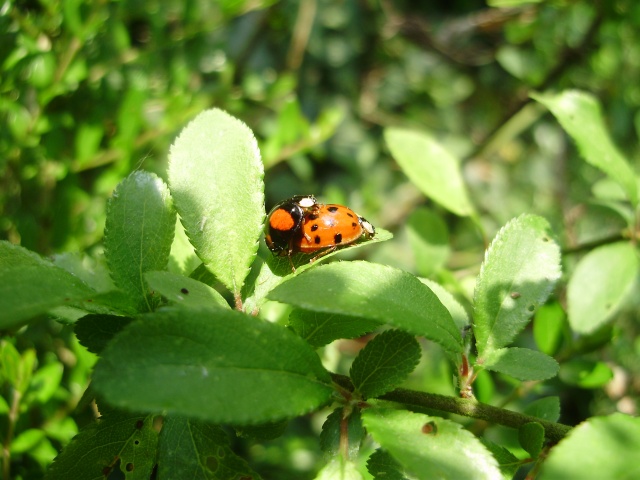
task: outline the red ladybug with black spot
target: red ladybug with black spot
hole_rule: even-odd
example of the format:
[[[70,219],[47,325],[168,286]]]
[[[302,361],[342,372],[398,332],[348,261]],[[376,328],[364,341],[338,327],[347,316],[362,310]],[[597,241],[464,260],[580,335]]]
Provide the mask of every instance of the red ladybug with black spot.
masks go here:
[[[371,239],[375,234],[375,229],[372,224],[349,208],[338,204],[318,204],[314,196],[295,196],[276,205],[269,214],[265,228],[265,239],[268,247],[275,255],[288,257],[294,271],[296,270],[291,260],[291,256],[296,253],[318,253],[311,261],[338,249],[355,243],[363,239]]]

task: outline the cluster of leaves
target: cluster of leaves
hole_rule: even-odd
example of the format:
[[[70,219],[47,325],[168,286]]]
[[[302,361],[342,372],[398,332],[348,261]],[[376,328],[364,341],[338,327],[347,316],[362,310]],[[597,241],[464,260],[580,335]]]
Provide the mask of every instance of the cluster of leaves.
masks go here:
[[[496,475],[495,461],[505,476],[537,459],[546,477],[632,475],[638,424],[623,415],[593,417],[552,448],[568,431],[557,419],[573,425],[593,415],[637,411],[638,340],[637,292],[637,175],[625,158],[637,158],[639,7],[635,0],[555,2],[489,1],[490,8],[471,12],[473,1],[451,2],[440,10],[395,2],[254,1],[166,2],[144,10],[137,2],[9,2],[0,11],[0,139],[0,236],[12,242],[0,244],[0,329],[9,334],[0,342],[0,422],[4,478],[38,478],[65,445],[49,475],[72,479],[89,475],[86,462],[75,461],[92,449],[98,476],[146,477],[156,464],[162,477],[181,479],[188,468],[206,478],[306,478],[375,477]],[[380,226],[394,230],[394,241],[343,252],[343,259],[363,255],[374,261],[310,266],[299,256],[297,274],[257,244],[266,204],[299,192],[354,206],[378,227],[375,242],[391,238]],[[219,105],[252,126],[263,160],[245,126],[215,110],[205,139],[189,127],[174,147],[167,183],[140,171],[119,184],[105,217],[105,200],[121,179],[140,166],[166,179],[165,158],[173,134],[199,111]],[[352,362],[354,345],[340,340],[378,332]],[[575,91],[526,95],[575,86],[596,94],[605,106],[604,120],[594,96]],[[64,254],[45,259],[15,244],[43,253],[90,249],[89,255]],[[483,238],[495,236],[480,272]],[[95,424],[88,400],[97,397],[101,420]],[[82,397],[96,358],[101,357],[92,386]],[[449,422],[444,411],[478,419]],[[585,163],[566,141],[563,130],[572,136]],[[102,226],[106,224],[106,262],[102,255]],[[460,463],[462,450],[479,463]],[[238,145],[226,140],[227,131],[237,132]],[[615,149],[606,130],[611,131],[624,152]]]
[[[523,381],[539,381],[555,377],[560,365],[544,352],[512,345],[538,308],[547,301],[561,275],[559,247],[543,217],[525,214],[507,223],[491,243],[476,282],[473,310],[473,335],[462,336],[471,325],[463,307],[440,286],[389,266],[360,261],[315,265],[303,254],[293,260],[299,266],[293,273],[287,261],[264,251],[256,255],[264,221],[263,166],[253,133],[242,122],[217,109],[203,112],[183,130],[171,149],[168,186],[154,174],[136,171],[118,185],[108,206],[104,253],[113,284],[75,264],[50,262],[22,248],[1,243],[2,328],[13,328],[54,307],[61,318],[76,319],[74,330],[81,343],[98,356],[89,392],[103,415],[79,433],[51,465],[46,478],[95,478],[118,469],[128,478],[148,478],[156,467],[160,478],[180,478],[193,471],[200,478],[261,478],[233,449],[225,425],[254,438],[278,437],[289,420],[338,403],[323,425],[320,446],[330,457],[316,478],[361,478],[356,465],[367,434],[381,447],[368,457],[367,470],[377,479],[389,473],[427,478],[432,476],[494,478],[513,474],[523,462],[550,457],[542,465],[542,478],[554,478],[572,451],[587,442],[592,430],[586,425],[548,452],[549,445],[562,440],[570,428],[558,423],[559,401],[551,396],[535,404],[531,415],[509,415],[508,411],[488,409],[473,398],[473,383],[480,372],[489,370]],[[474,215],[454,160],[425,135],[392,129],[386,139],[403,168],[426,194],[444,203],[454,196],[461,214]],[[437,343],[454,367],[460,399],[448,397],[448,405],[428,396],[416,401],[415,392],[397,388],[418,365],[422,349],[415,336]],[[474,416],[518,429],[525,459],[486,439],[482,441],[459,424],[443,417],[390,406],[389,401]],[[372,331],[380,331],[356,356],[346,378],[327,371],[315,349],[338,339],[356,337]],[[588,266],[595,254],[609,262],[618,256],[638,267],[634,250],[618,245],[611,255],[609,246],[594,250],[576,267],[611,283],[610,271]],[[580,108],[593,107],[593,98],[569,91],[558,98],[545,98],[562,123]],[[30,361],[16,357],[15,349],[5,343],[3,364],[20,364],[6,376],[20,396],[28,390]],[[575,331],[591,331],[604,323],[620,301],[601,312],[598,295],[580,302],[592,301],[593,316],[572,320]],[[288,327],[256,317],[267,300],[291,305]],[[640,435],[640,426],[634,420],[615,416],[600,420],[601,430],[616,426],[634,437]],[[614,179],[627,164],[605,143],[606,164],[597,164]],[[426,160],[443,164],[448,180],[417,174]],[[607,135],[598,128],[588,136],[574,136],[582,147]],[[621,460],[617,465],[606,464],[606,470],[626,471],[632,466]],[[380,228],[371,243],[392,238]],[[629,289],[633,277],[616,290],[616,295]],[[590,465],[575,472],[594,474]],[[195,258],[203,263],[192,271]]]

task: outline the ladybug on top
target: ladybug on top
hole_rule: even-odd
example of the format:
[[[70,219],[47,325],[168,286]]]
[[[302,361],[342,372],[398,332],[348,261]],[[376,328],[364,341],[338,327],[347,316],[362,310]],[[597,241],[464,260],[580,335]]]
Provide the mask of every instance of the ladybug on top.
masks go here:
[[[296,270],[290,257],[296,253],[318,253],[310,262],[337,249],[354,243],[362,239],[371,239],[375,233],[373,225],[346,206],[335,204],[319,204],[313,195],[304,196],[299,194],[277,204],[269,213],[265,227],[265,241],[270,250],[277,256],[287,256],[294,272]]]

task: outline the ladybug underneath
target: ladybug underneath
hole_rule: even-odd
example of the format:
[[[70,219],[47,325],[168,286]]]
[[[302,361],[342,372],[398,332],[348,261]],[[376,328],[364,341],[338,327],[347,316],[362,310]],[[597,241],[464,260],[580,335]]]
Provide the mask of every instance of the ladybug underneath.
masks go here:
[[[276,205],[268,215],[265,230],[265,240],[270,250],[277,256],[287,256],[295,272],[291,256],[296,253],[318,253],[310,262],[337,249],[354,243],[362,239],[371,239],[375,233],[373,225],[346,206],[335,204],[318,204],[314,196],[295,196]]]

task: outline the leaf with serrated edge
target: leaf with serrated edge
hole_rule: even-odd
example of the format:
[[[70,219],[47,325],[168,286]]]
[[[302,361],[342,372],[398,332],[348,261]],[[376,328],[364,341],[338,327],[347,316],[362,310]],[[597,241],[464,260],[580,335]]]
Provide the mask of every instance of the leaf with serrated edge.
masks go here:
[[[208,269],[234,294],[239,294],[257,250],[264,217],[264,170],[256,140],[251,130],[241,121],[218,109],[212,109],[201,113],[183,129],[171,148],[168,175],[172,194],[184,228],[199,257]]]
[[[470,432],[457,423],[445,419],[407,411],[371,408],[361,412],[364,426],[374,439],[386,450],[409,472],[418,478],[479,479],[495,479],[501,476],[495,459],[481,442]]]
[[[135,302],[139,311],[151,311],[159,301],[152,298],[144,278],[145,271],[166,270],[175,229],[176,215],[168,188],[160,178],[150,172],[136,171],[123,180],[116,188],[108,204],[105,228],[105,256],[114,282],[118,288],[129,295]]]
[[[260,476],[251,469],[245,460],[234,453],[227,433],[218,426],[180,416],[169,415],[164,420],[159,440],[158,467],[158,478],[201,480],[236,479],[259,480]]]
[[[323,424],[320,436],[320,448],[326,453],[332,456],[339,454],[342,442],[346,440],[349,460],[357,457],[365,432],[361,422],[360,412],[357,408],[351,411],[347,418],[343,419],[345,412],[344,408],[340,407],[334,410],[327,418]],[[346,424],[346,439],[344,436],[343,420]]]
[[[519,443],[532,458],[537,458],[541,453],[545,439],[545,432],[544,428],[540,423],[534,422],[523,424],[518,430]]]
[[[156,461],[156,453],[158,434],[153,425],[153,416],[145,416],[133,413],[126,413],[113,411],[105,414],[97,421],[84,428],[56,458],[45,476],[45,480],[94,479],[103,479],[115,468],[119,465],[120,470],[127,479],[149,479]]]
[[[166,298],[173,303],[193,308],[209,307],[213,305],[225,308],[229,308],[228,302],[215,290],[209,286],[196,280],[173,273],[159,271],[161,272],[147,272],[145,276],[149,286],[153,290]]]
[[[556,376],[559,370],[559,365],[555,359],[541,352],[524,348],[513,347],[511,348],[504,348],[490,351],[483,359],[482,366],[487,369],[505,374],[524,381],[541,380],[547,379]]]
[[[374,321],[357,317],[327,313],[317,312],[312,312],[299,309],[294,309],[289,316],[289,325],[301,338],[305,339],[308,343],[317,348],[328,344],[337,339],[347,339],[359,337],[374,330],[380,325],[380,321]]]
[[[627,196],[635,206],[638,202],[638,187],[635,173],[628,162],[614,145],[604,123],[600,106],[596,98],[585,92],[574,90],[568,90],[557,94],[531,94],[532,98],[547,107],[557,119],[565,130],[575,141],[582,155],[588,163],[600,169],[621,185]]]
[[[412,275],[395,268],[361,261],[328,264],[312,269],[281,284],[269,294],[268,298],[293,305],[306,310],[361,317],[380,321],[416,335],[421,335],[439,344],[448,351],[455,353],[462,352],[462,337],[448,311],[433,292]]]
[[[0,329],[6,329],[15,327],[58,306],[71,305],[83,300],[92,300],[97,294],[78,278],[64,270],[53,265],[49,262],[38,263],[29,261],[29,265],[19,266],[13,266],[0,269]]]
[[[618,413],[608,416],[592,417],[576,427],[557,445],[550,452],[542,467],[539,478],[543,480],[555,480],[560,478],[571,479],[633,479],[640,478],[640,464],[638,460],[638,445],[640,445],[640,418]]]
[[[510,344],[528,323],[536,308],[545,302],[561,275],[560,262],[560,249],[551,236],[549,224],[543,217],[525,214],[509,222],[498,233],[487,251],[476,285],[474,297],[474,332],[480,361],[485,354]]]
[[[350,377],[357,391],[361,393],[364,398],[371,398],[381,396],[398,386],[416,367],[420,359],[421,351],[420,346],[414,336],[401,330],[388,330],[381,333],[367,343],[354,360],[350,369]]]
[[[375,237],[349,245],[344,248],[324,255],[318,258],[313,263],[309,262],[318,254],[297,254],[292,257],[292,261],[296,267],[296,271],[292,272],[291,266],[287,257],[277,257],[268,252],[252,265],[251,279],[255,278],[255,281],[248,282],[242,296],[246,299],[243,305],[245,312],[257,311],[265,300],[268,293],[281,283],[312,268],[347,249],[351,250],[375,243],[389,240],[393,238],[393,234],[381,228],[376,228]]]
[[[620,242],[596,248],[583,257],[577,265],[568,283],[567,290],[568,318],[572,329],[578,333],[587,334],[592,332],[609,320],[617,311],[635,284],[638,270],[638,259],[636,249],[630,244],[626,242]]]
[[[124,408],[142,411],[160,411],[199,418],[216,423],[255,424],[290,418],[312,411],[326,402],[332,393],[331,380],[312,347],[286,328],[234,311],[218,308],[207,310],[173,308],[156,312],[130,324],[109,343],[95,368],[92,386],[111,404]]]
[[[407,480],[403,472],[402,466],[387,452],[381,449],[377,449],[370,456],[367,461],[367,469],[371,475],[373,475],[374,480]]]
[[[462,216],[471,215],[474,211],[473,207],[469,200],[461,172],[459,161],[431,136],[425,133],[394,127],[385,129],[384,137],[392,155],[407,176],[424,194],[455,214]]]

